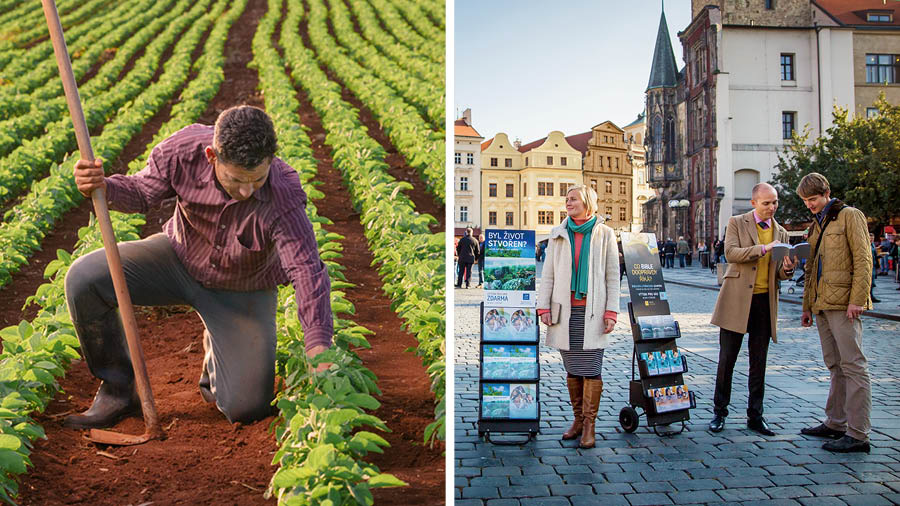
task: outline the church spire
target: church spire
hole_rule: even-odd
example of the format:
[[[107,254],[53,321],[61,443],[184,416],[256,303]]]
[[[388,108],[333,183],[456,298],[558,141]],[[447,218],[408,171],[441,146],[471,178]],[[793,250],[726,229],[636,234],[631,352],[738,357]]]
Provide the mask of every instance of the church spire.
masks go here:
[[[648,84],[647,90],[655,88],[666,87],[675,87],[677,80],[677,67],[670,39],[665,15],[663,9],[661,15],[655,48],[652,63],[650,78]]]

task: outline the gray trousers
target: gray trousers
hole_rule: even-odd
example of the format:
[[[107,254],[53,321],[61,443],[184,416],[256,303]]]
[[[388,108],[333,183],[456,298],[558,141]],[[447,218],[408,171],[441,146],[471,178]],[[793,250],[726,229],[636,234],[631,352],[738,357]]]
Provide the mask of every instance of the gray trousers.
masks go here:
[[[815,319],[819,333],[825,364],[830,373],[830,388],[825,408],[826,419],[824,425],[835,430],[846,431],[847,435],[859,440],[865,441],[869,439],[871,404],[871,388],[866,357],[862,349],[862,325],[859,317],[852,320],[848,319],[845,310],[827,310],[819,313]]]
[[[164,235],[160,233],[142,240],[119,243],[119,249],[126,280],[133,304],[146,306],[189,305],[198,312],[206,328],[203,340],[205,355],[200,383],[206,398],[211,393],[219,410],[223,412],[230,422],[250,422],[267,416],[272,410],[276,337],[275,320],[277,293],[276,288],[250,292],[225,291],[206,288],[187,272]],[[65,292],[69,309],[88,367],[93,375],[119,389],[133,388],[134,376],[118,310],[118,306],[105,254],[102,249],[80,257],[70,267],[65,280]]]

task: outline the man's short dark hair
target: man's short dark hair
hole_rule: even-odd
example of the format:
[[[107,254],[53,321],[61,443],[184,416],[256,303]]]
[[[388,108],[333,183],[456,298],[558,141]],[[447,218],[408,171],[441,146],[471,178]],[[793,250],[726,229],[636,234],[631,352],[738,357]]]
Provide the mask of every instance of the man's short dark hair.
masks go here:
[[[249,169],[257,167],[265,160],[273,157],[277,149],[277,141],[273,123],[265,111],[256,107],[245,105],[230,108],[222,112],[216,120],[214,132],[214,148],[218,157],[225,163]]]

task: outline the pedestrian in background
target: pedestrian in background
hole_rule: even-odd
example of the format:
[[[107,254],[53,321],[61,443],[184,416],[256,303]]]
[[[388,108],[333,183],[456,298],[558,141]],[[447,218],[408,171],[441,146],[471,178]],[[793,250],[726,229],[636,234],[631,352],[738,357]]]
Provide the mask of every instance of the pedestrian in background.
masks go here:
[[[575,420],[562,436],[564,440],[574,439],[581,435],[580,446],[585,449],[595,447],[595,423],[603,387],[601,373],[604,350],[608,344],[608,335],[615,326],[619,309],[620,283],[616,276],[619,267],[615,233],[597,217],[598,197],[594,190],[584,185],[577,185],[569,189],[566,196],[566,219],[551,230],[548,242],[548,258],[544,264],[536,308],[542,322],[547,325],[546,344],[560,351],[567,374],[567,385]]]
[[[730,401],[734,366],[741,348],[744,334],[748,334],[749,364],[747,428],[766,436],[775,436],[763,417],[763,406],[766,364],[769,341],[777,342],[776,335],[778,308],[778,292],[775,281],[789,279],[793,274],[794,264],[789,256],[777,263],[771,262],[771,250],[774,245],[789,241],[789,233],[773,218],[778,206],[777,190],[767,183],[760,183],[752,188],[751,199],[753,211],[730,218],[725,239],[725,254],[729,261],[711,320],[712,324],[720,327],[719,341],[720,347],[714,397],[714,417],[709,426],[710,431],[719,432],[723,429]]]
[[[676,252],[678,256],[680,268],[685,268],[685,263],[686,257],[690,252],[690,247],[688,243],[683,236],[679,236],[678,241],[676,245]]]
[[[873,291],[876,285],[875,280],[878,274],[877,270],[878,266],[878,255],[875,237],[873,233],[869,233],[870,243],[870,251],[872,258],[873,268],[871,273],[872,277],[869,291],[870,293],[870,298],[873,303],[877,303],[881,302],[880,299],[876,298]]]
[[[478,260],[479,278],[479,282],[477,286],[479,288],[483,286],[483,276],[485,264],[485,236],[482,232],[479,236],[479,249]]]
[[[674,259],[676,251],[676,245],[671,238],[667,238],[665,243],[663,247],[665,254],[665,268],[674,268]]]
[[[463,280],[465,280],[467,290],[470,286],[471,270],[479,255],[479,247],[478,243],[472,236],[473,232],[473,228],[467,228],[464,237],[459,240],[456,250],[458,256],[459,270],[457,278],[456,288],[461,288]]]
[[[867,360],[862,350],[862,327],[860,316],[864,310],[872,308],[869,293],[873,266],[871,252],[867,239],[867,221],[863,213],[831,196],[829,182],[819,173],[810,173],[803,177],[796,191],[815,218],[809,231],[809,243],[814,246],[807,264],[801,323],[805,327],[817,324],[825,364],[830,372],[830,388],[825,407],[825,422],[815,427],[802,429],[801,434],[834,439],[822,445],[824,449],[837,452],[869,452],[871,389]]]

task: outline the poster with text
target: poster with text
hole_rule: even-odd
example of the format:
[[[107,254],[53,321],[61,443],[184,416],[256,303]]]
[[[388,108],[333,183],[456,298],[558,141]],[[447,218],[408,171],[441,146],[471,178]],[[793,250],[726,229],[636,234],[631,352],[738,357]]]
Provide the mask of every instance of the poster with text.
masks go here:
[[[501,341],[538,342],[538,318],[535,308],[492,307],[485,305],[482,326],[483,341]]]
[[[486,306],[522,307],[534,307],[535,303],[536,270],[535,249],[535,232],[531,230],[508,230],[486,229],[485,234],[485,268],[484,285]]]
[[[635,317],[643,316],[664,315],[670,313],[659,255],[659,251],[655,235],[647,233],[636,233],[622,232],[621,237],[625,265],[633,311]]]

